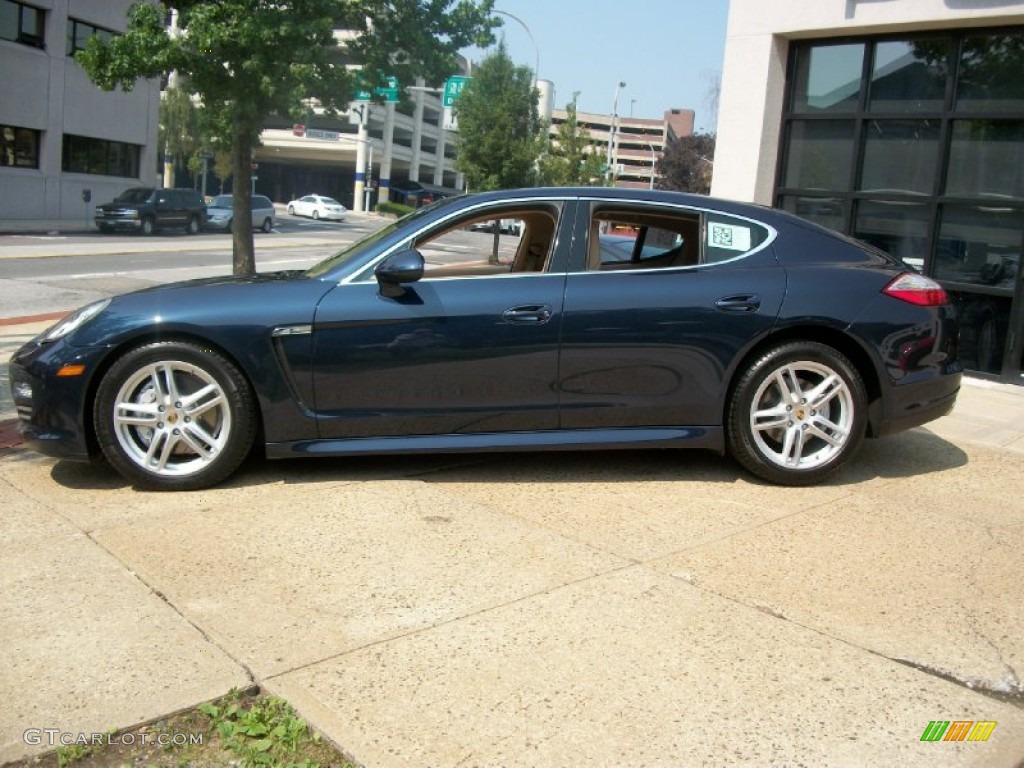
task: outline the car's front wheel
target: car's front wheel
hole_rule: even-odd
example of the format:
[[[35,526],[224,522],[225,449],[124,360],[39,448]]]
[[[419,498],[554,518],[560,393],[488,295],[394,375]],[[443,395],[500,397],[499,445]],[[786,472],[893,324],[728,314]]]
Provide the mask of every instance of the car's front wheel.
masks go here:
[[[290,215],[295,215],[295,213],[294,206],[290,205],[287,208],[287,213]]]
[[[843,465],[856,451],[864,437],[867,420],[867,394],[862,378],[850,361],[838,351],[820,343],[799,341],[782,344],[763,352],[741,376],[733,390],[727,421],[728,442],[732,455],[755,475],[774,483],[796,486],[809,485],[820,481]]]
[[[144,236],[149,236],[154,234],[156,228],[154,218],[147,216],[141,220],[141,231]]]
[[[315,220],[319,220],[320,216],[319,211],[314,209],[313,213],[312,214],[312,218]]]
[[[219,483],[237,468],[253,445],[256,423],[254,400],[249,385],[237,368],[217,352],[185,342],[165,341],[138,346],[117,359],[101,381],[96,398],[94,418],[97,440],[111,466],[138,487],[154,490],[193,490]]]
[[[200,229],[200,222],[198,216],[192,215],[194,216],[190,216],[186,225],[186,232],[193,235],[199,233]]]

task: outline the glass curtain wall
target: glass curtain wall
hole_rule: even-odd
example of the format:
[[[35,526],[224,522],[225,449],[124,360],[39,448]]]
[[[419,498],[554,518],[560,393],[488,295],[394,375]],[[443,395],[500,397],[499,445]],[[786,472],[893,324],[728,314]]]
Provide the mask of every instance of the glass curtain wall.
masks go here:
[[[940,281],[957,301],[963,320],[961,355],[970,372],[1024,385],[1024,286],[1021,265],[1024,248],[1024,27],[892,37],[799,42],[791,50],[775,205],[811,220],[879,246]]]

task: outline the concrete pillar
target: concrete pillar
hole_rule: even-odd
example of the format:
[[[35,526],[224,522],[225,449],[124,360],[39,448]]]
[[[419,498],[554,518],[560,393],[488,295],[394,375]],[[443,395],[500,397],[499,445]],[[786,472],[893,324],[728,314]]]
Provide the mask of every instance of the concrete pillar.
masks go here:
[[[383,134],[383,155],[380,166],[378,189],[378,202],[388,202],[390,192],[390,179],[392,164],[394,128],[396,103],[388,102],[385,106],[385,124]]]
[[[421,160],[421,146],[423,131],[423,122],[425,93],[421,90],[413,91],[415,104],[413,118],[412,158],[410,163],[409,176],[409,181],[419,181],[419,168]],[[423,87],[426,82],[421,78],[417,78],[415,82],[416,86]]]

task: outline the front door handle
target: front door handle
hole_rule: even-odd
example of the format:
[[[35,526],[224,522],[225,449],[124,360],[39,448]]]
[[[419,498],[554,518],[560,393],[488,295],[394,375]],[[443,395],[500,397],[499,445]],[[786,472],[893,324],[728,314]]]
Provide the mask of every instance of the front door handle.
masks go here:
[[[503,312],[502,316],[505,322],[517,324],[527,324],[538,325],[546,323],[551,318],[552,314],[550,306],[546,305],[523,305],[510,308]]]
[[[739,313],[751,313],[759,310],[761,303],[760,297],[755,294],[738,294],[720,298],[715,303],[715,308],[722,312]]]

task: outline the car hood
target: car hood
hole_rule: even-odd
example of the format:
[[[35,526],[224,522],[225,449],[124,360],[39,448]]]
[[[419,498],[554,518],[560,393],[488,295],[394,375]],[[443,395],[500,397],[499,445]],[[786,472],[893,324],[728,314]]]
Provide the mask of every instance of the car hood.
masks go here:
[[[115,344],[134,336],[179,333],[207,336],[226,329],[271,327],[278,324],[310,323],[320,298],[335,284],[305,277],[302,271],[291,270],[244,276],[227,276],[203,278],[156,286],[114,297],[104,311],[67,338],[73,346],[90,346]]]

